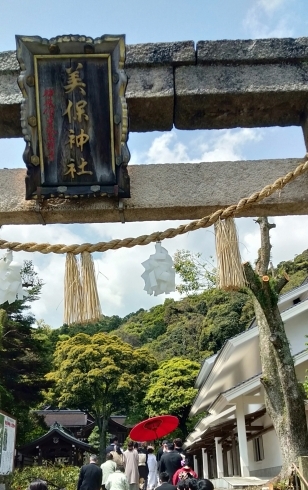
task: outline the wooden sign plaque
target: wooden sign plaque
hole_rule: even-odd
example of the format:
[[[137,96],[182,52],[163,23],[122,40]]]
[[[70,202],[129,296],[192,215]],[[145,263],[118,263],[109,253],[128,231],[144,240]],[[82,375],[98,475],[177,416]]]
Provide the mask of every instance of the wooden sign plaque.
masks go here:
[[[26,146],[23,157],[27,167],[26,186],[26,199],[40,199],[56,197],[72,198],[106,196],[130,197],[130,186],[127,166],[130,155],[127,147],[128,129],[128,118],[125,91],[127,80],[124,70],[125,52],[125,36],[103,36],[94,40],[84,36],[70,36],[61,36],[48,40],[38,37],[16,36],[17,46],[17,56],[21,69],[21,73],[18,82],[24,98],[21,110],[21,123]]]

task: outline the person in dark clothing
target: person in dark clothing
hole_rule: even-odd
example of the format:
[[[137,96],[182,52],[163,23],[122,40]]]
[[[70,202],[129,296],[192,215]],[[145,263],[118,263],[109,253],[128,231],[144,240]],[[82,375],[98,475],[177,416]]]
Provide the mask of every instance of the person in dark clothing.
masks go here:
[[[80,470],[78,482],[77,486],[77,490],[100,490],[102,482],[102,469],[97,466],[98,461],[96,455],[90,455],[90,463],[86,465],[82,466],[81,470]]]
[[[39,479],[34,480],[36,481],[31,482],[27,490],[48,490],[47,484],[46,481]]]
[[[176,438],[176,440],[175,438],[173,442],[174,444],[174,449],[181,454],[183,454],[185,457],[185,451],[182,447],[182,440],[180,438]]]
[[[210,480],[206,479],[199,479],[197,483],[197,489],[200,490],[214,490],[214,486],[212,482]]]
[[[192,455],[188,453],[183,449],[182,445],[182,441],[180,438],[176,438],[173,442],[174,442],[174,449],[182,455],[182,459],[188,459],[190,467],[191,466],[193,466],[193,459]]]
[[[115,452],[119,454],[120,455],[122,455],[122,452],[119,444],[118,439],[117,437],[114,437],[110,439],[110,443],[106,448],[106,454]]]
[[[173,485],[169,483],[169,474],[166,472],[161,472],[159,475],[159,480],[161,484],[158,488],[161,490],[176,490],[176,486]]]
[[[189,481],[188,482],[189,490],[198,490],[198,480],[195,478],[191,478],[187,480]]]
[[[165,450],[168,443],[168,441],[164,439],[160,447],[157,452],[156,456],[158,472],[160,468],[160,460],[162,456],[163,455]]]
[[[189,480],[187,479],[185,480],[180,480],[177,485],[177,490],[189,490],[189,483],[188,485]]]
[[[167,446],[167,452],[165,452],[161,458],[160,463],[160,469],[161,473],[166,471],[169,475],[169,482],[172,483],[172,479],[174,474],[178,469],[182,467],[181,463],[182,459],[181,454],[174,450],[174,444],[170,442]]]

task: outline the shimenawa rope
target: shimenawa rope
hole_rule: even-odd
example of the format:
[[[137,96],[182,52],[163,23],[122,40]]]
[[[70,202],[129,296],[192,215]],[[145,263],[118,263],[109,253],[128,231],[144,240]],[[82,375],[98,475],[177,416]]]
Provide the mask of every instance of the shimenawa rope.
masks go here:
[[[108,242],[99,242],[95,244],[88,243],[67,245],[63,244],[56,244],[52,245],[47,243],[38,244],[34,242],[23,243],[17,242],[9,242],[4,240],[0,240],[0,249],[9,249],[13,251],[39,252],[44,254],[53,253],[59,254],[72,253],[76,255],[86,251],[90,253],[97,252],[104,252],[112,249],[131,248],[137,245],[143,246],[153,242],[161,241],[168,238],[173,238],[179,235],[202,228],[209,227],[219,220],[235,216],[240,213],[243,209],[248,207],[263,200],[282,188],[308,170],[308,160],[298,165],[294,171],[290,171],[284,176],[277,179],[273,184],[265,186],[262,190],[242,199],[236,204],[220,209],[213,213],[198,220],[193,221],[175,228],[170,228],[162,232],[155,232],[149,235],[142,235],[135,238],[115,239]],[[304,157],[308,159],[308,154]]]

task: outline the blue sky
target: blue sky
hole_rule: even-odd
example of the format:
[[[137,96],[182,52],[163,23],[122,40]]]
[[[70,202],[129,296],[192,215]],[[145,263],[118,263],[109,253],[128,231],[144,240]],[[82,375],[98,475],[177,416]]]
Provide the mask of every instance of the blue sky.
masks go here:
[[[15,35],[38,35],[47,38],[62,34],[84,34],[95,38],[104,34],[126,34],[126,43],[131,44],[151,42],[172,42],[191,39],[196,43],[200,40],[241,39],[272,37],[300,37],[308,34],[307,0],[195,0],[190,2],[183,0],[158,0],[151,2],[136,0],[111,2],[91,0],[60,1],[46,2],[35,0],[3,0],[1,4],[0,29],[0,51],[15,50]],[[131,164],[150,163],[172,163],[194,161],[214,161],[248,159],[303,157],[305,150],[300,128],[286,128],[242,129],[215,131],[173,131],[166,133],[131,133],[129,140],[129,147],[132,155]],[[164,301],[163,295],[156,298],[150,297],[143,291],[142,268],[141,263],[154,252],[154,244],[129,250],[120,250],[94,255],[103,312],[108,315],[115,314],[122,316],[141,307],[148,308]],[[178,223],[162,222],[77,225],[19,226],[3,226],[0,231],[0,237],[12,240],[64,243],[93,242],[138,235],[164,229]],[[15,260],[32,259],[37,270],[45,283],[40,301],[33,305],[33,310],[37,317],[56,327],[62,324],[64,257],[20,253],[15,255]],[[277,227],[272,233],[274,263],[293,257],[308,247],[308,217],[280,217],[275,219]],[[181,248],[202,252],[205,258],[215,253],[212,230],[202,230],[162,243],[172,253]],[[240,219],[238,223],[243,259],[254,261],[259,245],[258,230],[252,219]],[[0,140],[0,167],[23,167],[21,155],[25,145],[22,139]]]

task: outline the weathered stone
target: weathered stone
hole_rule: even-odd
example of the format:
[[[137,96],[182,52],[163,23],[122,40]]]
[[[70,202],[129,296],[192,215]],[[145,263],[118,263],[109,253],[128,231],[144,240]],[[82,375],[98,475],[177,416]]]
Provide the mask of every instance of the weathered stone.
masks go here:
[[[17,80],[19,73],[19,66],[16,57],[16,51],[9,51],[0,53],[0,137],[5,137],[3,138],[21,136],[20,119],[20,104],[22,100],[22,95],[17,84]]]
[[[128,104],[129,116],[130,123],[129,127],[131,131],[152,131],[156,130],[161,131],[171,130],[173,123],[174,93],[173,76],[173,67],[158,67],[152,68],[144,67],[142,68],[128,68],[126,71],[128,78],[128,85],[126,91],[126,96]]]
[[[278,126],[301,125],[301,116],[308,100],[308,63],[295,64],[243,65],[236,66],[216,65],[175,67],[175,108],[174,125],[180,129],[214,129],[238,127]]]
[[[298,39],[288,38],[281,39],[275,38],[252,40],[231,40],[209,41],[199,41],[197,44],[197,64],[220,63],[231,63],[235,64],[242,63],[263,63],[303,61],[308,61],[308,37],[296,38]]]
[[[19,64],[16,57],[16,51],[10,50],[12,51],[1,52],[0,55],[0,72],[19,72]]]
[[[129,78],[126,94],[130,120],[130,131],[139,131],[170,130],[173,124],[180,129],[212,129],[242,127],[301,125],[308,98],[308,37],[297,39],[270,39],[230,41],[199,41],[197,48],[198,65],[195,65],[195,53],[192,41],[173,43],[167,43],[128,45],[126,68]],[[18,67],[14,51],[0,53],[0,137],[21,137],[19,107],[22,97],[17,85]]]
[[[128,166],[131,182],[131,199],[123,199],[124,207],[124,217],[127,222],[184,219],[197,219],[228,205],[236,203],[242,198],[250,195],[275,181],[279,177],[296,168],[299,162],[295,159],[205,163],[193,164],[163,164]],[[44,202],[41,214],[36,210],[34,201],[24,201],[24,186],[25,170],[21,169],[8,170],[3,168],[0,172],[0,224],[41,224],[43,220],[47,223],[71,223],[120,222],[122,218],[115,200],[104,198],[48,201]],[[308,172],[282,189],[258,204],[244,210],[239,216],[308,214]]]
[[[125,67],[134,67],[148,65],[164,65],[173,66],[195,64],[196,62],[196,55],[193,41],[183,41],[185,42],[165,43],[151,43],[131,45],[126,45],[126,58]]]

